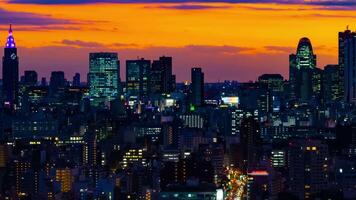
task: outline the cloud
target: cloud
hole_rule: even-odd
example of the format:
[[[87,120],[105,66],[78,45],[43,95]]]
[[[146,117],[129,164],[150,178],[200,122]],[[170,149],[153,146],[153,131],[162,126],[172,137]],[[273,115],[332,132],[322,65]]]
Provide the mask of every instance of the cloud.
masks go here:
[[[144,8],[159,8],[168,9],[185,10],[196,10],[213,9],[219,9],[230,8],[230,6],[218,6],[210,5],[192,4],[177,4],[173,5],[169,5],[153,6],[147,6]]]
[[[96,42],[88,42],[77,40],[63,40],[59,43],[69,46],[77,47],[92,48],[104,47],[104,45]]]
[[[27,12],[18,12],[10,11],[0,8],[0,25],[7,25],[10,23],[17,24],[15,25],[39,26],[56,25],[73,24],[73,22],[69,20],[63,19],[56,19],[49,15],[45,15],[35,14]]]
[[[123,43],[102,44],[102,43],[88,41],[76,40],[69,40],[67,39],[54,43],[70,47],[83,48],[111,48],[115,49],[132,48],[139,48],[139,45],[137,44],[131,43],[127,44]]]
[[[264,48],[265,50],[270,52],[273,53],[277,52],[278,53],[294,53],[296,51],[296,47],[292,47],[280,46],[265,46]]]
[[[283,4],[306,5],[310,5],[319,6],[319,9],[336,10],[356,10],[356,0],[315,0],[311,1],[301,0],[8,0],[9,3],[32,4],[46,4],[50,5],[63,4],[81,4],[104,3],[145,3],[149,4],[160,3],[170,3],[178,5],[166,6],[162,6],[161,8],[169,9],[190,10],[210,9],[219,8],[214,6],[200,5],[186,5],[186,3],[220,3],[239,4],[243,3],[254,4],[264,4],[262,3],[271,4]],[[270,8],[251,8],[257,10],[270,10]],[[156,7],[147,6],[147,8],[154,8]],[[279,8],[273,8],[273,10],[279,10]],[[280,9],[283,10],[283,8]]]

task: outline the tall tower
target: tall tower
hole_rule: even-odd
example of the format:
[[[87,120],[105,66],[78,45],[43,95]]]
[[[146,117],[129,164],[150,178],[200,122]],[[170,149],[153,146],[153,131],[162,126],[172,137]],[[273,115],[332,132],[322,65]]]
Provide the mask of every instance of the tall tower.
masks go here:
[[[99,52],[101,53],[90,53],[89,58],[89,91],[91,99],[91,104],[95,106],[102,105],[107,105],[111,101],[119,97],[120,93],[120,83],[121,85],[120,76],[120,66],[117,53]]]
[[[17,102],[18,94],[18,90],[19,68],[19,61],[17,55],[17,50],[15,42],[11,25],[10,24],[9,32],[6,44],[4,49],[3,64],[2,72],[3,84],[3,93],[6,102],[12,105]]]
[[[204,103],[204,73],[203,73],[201,68],[192,68],[191,71],[191,79],[192,83],[191,84],[192,96],[191,103],[195,106],[202,106]]]
[[[348,88],[348,83],[349,77],[346,76],[348,72],[346,70],[345,66],[345,62],[346,56],[349,56],[348,52],[345,52],[346,42],[356,36],[356,32],[351,31],[347,28],[348,29],[343,32],[339,32],[338,35],[338,61],[339,85],[338,90],[339,88],[338,95],[338,99],[342,99],[343,96],[345,100],[348,100],[350,95]]]
[[[289,56],[290,64],[289,75],[289,79],[291,86],[291,93],[292,91],[291,98],[294,100],[299,100],[304,102],[308,101],[312,98],[313,94],[313,77],[315,72],[316,62],[316,56],[313,52],[312,46],[310,40],[307,38],[301,38],[298,44],[296,54],[292,54]]]
[[[347,102],[352,103],[356,103],[356,77],[355,73],[356,67],[356,33],[348,30],[343,33],[339,33],[339,63],[340,71],[342,67],[343,68],[344,92],[344,97],[346,101]]]

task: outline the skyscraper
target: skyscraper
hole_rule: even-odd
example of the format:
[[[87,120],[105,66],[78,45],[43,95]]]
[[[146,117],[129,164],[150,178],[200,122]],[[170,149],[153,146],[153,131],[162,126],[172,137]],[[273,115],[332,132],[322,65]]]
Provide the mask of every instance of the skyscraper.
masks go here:
[[[138,99],[142,99],[148,96],[150,88],[150,72],[151,62],[150,60],[146,60],[143,58],[136,60],[127,60],[126,63],[126,71],[127,93],[128,97],[135,97]]]
[[[17,50],[13,34],[11,25],[10,25],[8,38],[7,39],[6,45],[4,49],[2,77],[3,79],[3,94],[5,98],[5,102],[6,101],[12,105],[12,104],[16,103],[18,96],[18,90],[19,68],[19,61],[17,55]]]
[[[309,199],[312,195],[317,193],[326,188],[327,184],[328,176],[328,146],[320,141],[308,139],[309,140],[293,140],[289,142],[288,155],[289,181],[290,191],[301,199]]]
[[[191,99],[191,103],[195,106],[202,106],[204,103],[204,73],[203,73],[201,68],[192,68],[191,71],[191,82],[192,80],[191,86],[192,94]]]
[[[37,72],[32,70],[27,70],[29,71],[25,71],[24,74],[24,81],[25,85],[30,86],[35,86],[37,84],[38,78]]]
[[[54,71],[52,72],[51,72],[49,92],[51,97],[55,97],[56,98],[64,94],[65,87],[66,83],[65,76],[63,71]]]
[[[326,102],[336,101],[339,97],[339,90],[340,86],[339,79],[339,66],[337,65],[326,65],[323,72],[323,97]]]
[[[339,90],[338,99],[342,99],[343,97],[346,101],[347,100],[349,95],[346,90],[348,86],[347,85],[347,78],[349,77],[345,77],[345,55],[347,55],[345,52],[345,45],[346,41],[355,36],[356,36],[356,32],[352,32],[348,29],[343,32],[339,32],[338,35],[338,57],[339,65],[338,70],[339,76],[338,74],[339,82]]]
[[[344,35],[343,46],[341,44],[339,47],[339,52],[342,51],[341,56],[339,53],[339,62],[341,62],[341,66],[344,67],[344,96],[346,101],[350,103],[355,103],[356,101],[356,76],[355,72],[356,68],[356,33],[349,33],[346,35]]]
[[[313,94],[313,76],[316,65],[316,56],[313,52],[312,46],[310,40],[307,38],[301,38],[298,44],[296,54],[292,54],[289,56],[290,64],[289,75],[289,79],[291,86],[291,98],[294,100],[299,100],[304,102],[308,101],[312,98]]]
[[[98,53],[90,53],[89,58],[89,75],[88,73],[89,81],[88,79],[89,87],[89,92],[91,99],[91,104],[95,106],[104,105],[115,99],[119,97],[120,93],[120,83],[121,85],[120,76],[120,66],[117,53],[103,52]]]
[[[261,158],[261,146],[262,142],[259,130],[259,125],[258,121],[251,116],[249,117],[243,118],[241,123],[240,142],[242,150],[243,163],[240,163],[244,170],[250,170],[256,168],[259,164],[259,162]]]
[[[75,75],[73,77],[72,85],[76,87],[80,86],[80,74],[79,73],[75,73]]]

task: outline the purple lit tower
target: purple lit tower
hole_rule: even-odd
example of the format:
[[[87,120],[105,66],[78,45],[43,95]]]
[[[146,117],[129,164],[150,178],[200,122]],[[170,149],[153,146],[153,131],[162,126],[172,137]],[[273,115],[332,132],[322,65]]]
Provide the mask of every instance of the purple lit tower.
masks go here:
[[[3,84],[3,95],[5,99],[5,104],[13,106],[17,102],[18,96],[18,90],[19,68],[19,61],[17,55],[17,50],[13,34],[11,25],[10,24],[9,32],[6,44],[4,50],[2,74]]]

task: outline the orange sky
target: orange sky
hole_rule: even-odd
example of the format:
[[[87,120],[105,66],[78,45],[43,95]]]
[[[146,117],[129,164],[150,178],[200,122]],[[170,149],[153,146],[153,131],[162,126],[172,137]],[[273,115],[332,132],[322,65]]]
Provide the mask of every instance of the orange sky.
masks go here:
[[[337,61],[337,32],[345,29],[349,23],[351,28],[356,29],[356,12],[352,10],[327,10],[317,6],[295,5],[265,4],[196,3],[185,3],[165,4],[161,3],[141,4],[107,4],[53,5],[9,4],[2,1],[0,8],[9,12],[20,14],[24,12],[45,18],[66,21],[59,23],[44,23],[39,25],[23,24],[16,24],[17,19],[9,19],[9,23],[14,23],[15,38],[18,47],[31,48],[39,48],[51,46],[86,48],[98,50],[115,50],[115,51],[136,49],[140,52],[144,50],[157,47],[162,48],[182,48],[191,45],[215,47],[226,46],[240,48],[236,53],[240,55],[248,54],[248,56],[261,54],[266,55],[282,54],[288,56],[289,53],[294,53],[299,38],[306,36],[310,38],[316,54],[321,58],[318,63],[322,66],[328,63]],[[3,21],[2,25],[3,31],[0,38],[3,44],[8,34],[4,31],[7,27]],[[234,50],[224,52],[233,56]],[[277,68],[287,64],[286,59]],[[283,68],[282,74],[287,71]],[[200,63],[190,63],[195,65]]]

